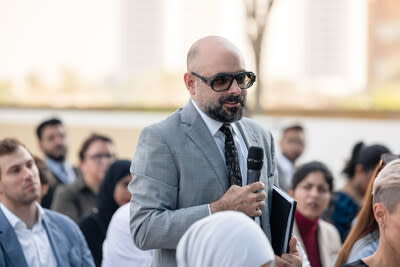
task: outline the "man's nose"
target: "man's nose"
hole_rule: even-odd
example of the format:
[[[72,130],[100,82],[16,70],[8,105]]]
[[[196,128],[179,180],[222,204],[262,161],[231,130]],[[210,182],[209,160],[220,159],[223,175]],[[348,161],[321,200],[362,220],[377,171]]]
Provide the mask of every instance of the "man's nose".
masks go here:
[[[238,95],[241,94],[242,89],[239,87],[237,82],[236,79],[233,79],[232,83],[228,91],[229,95],[230,94]]]
[[[24,179],[32,179],[33,175],[33,170],[32,168],[24,167],[23,171],[23,175]]]

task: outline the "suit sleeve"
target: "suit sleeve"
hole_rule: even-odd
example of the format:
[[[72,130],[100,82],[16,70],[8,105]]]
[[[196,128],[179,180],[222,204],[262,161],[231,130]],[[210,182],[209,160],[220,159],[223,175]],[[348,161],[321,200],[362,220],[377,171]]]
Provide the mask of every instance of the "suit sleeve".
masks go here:
[[[174,156],[170,148],[155,127],[144,129],[141,133],[131,167],[132,179],[129,185],[129,189],[132,194],[130,213],[130,224],[132,237],[137,247],[143,249],[175,249],[179,240],[186,230],[196,221],[209,215],[208,204],[184,208],[178,208],[179,183],[180,176]]]

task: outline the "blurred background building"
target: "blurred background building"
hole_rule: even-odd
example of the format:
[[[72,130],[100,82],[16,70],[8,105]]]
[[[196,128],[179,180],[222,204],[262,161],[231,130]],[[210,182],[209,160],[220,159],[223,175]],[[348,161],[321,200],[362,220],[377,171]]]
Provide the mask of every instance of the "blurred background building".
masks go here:
[[[140,130],[145,126],[166,117],[168,113],[157,113],[166,109],[170,111],[186,103],[189,97],[182,81],[186,66],[186,54],[192,42],[206,35],[222,35],[234,42],[243,51],[250,71],[255,69],[254,55],[248,38],[243,0],[71,0],[67,1],[55,0],[0,0],[0,137],[15,136],[24,141],[33,152],[38,153],[34,130],[38,121],[55,114],[65,121],[70,138],[72,162],[77,163],[77,151],[83,138],[93,131],[104,133],[114,138],[120,157],[132,158]],[[384,143],[398,153],[400,149],[398,139],[400,132],[399,114],[400,102],[400,2],[396,0],[275,0],[268,21],[261,59],[263,73],[257,73],[258,79],[264,79],[261,103],[267,115],[277,114],[281,117],[254,116],[256,120],[273,131],[278,141],[281,120],[296,119],[304,124],[309,142],[302,161],[317,159],[327,162],[337,176],[354,142],[361,140]],[[109,111],[114,109],[135,109],[136,113]],[[249,90],[249,103],[254,102],[254,88]],[[389,117],[395,120],[367,120],[372,117]],[[366,112],[363,119],[354,120],[359,111]],[[327,114],[334,117],[345,116],[341,119],[321,117]],[[304,114],[314,116],[305,119]],[[102,111],[82,110],[88,108]],[[142,110],[151,110],[150,115]]]
[[[223,35],[237,44],[245,53],[250,70],[255,68],[252,51],[246,36],[244,4],[241,0],[154,0],[142,1],[136,0],[34,1],[22,0],[18,1],[4,0],[0,4],[0,33],[2,37],[0,44],[0,101],[3,105],[65,107],[176,107],[185,102],[188,97],[181,94],[183,87],[181,76],[185,69],[186,52],[193,41],[203,36],[211,34]],[[340,108],[385,108],[375,104],[369,95],[376,93],[377,88],[390,86],[399,74],[400,40],[399,1],[330,0],[276,0],[269,18],[262,59],[265,71],[257,75],[265,80],[264,108],[301,108],[318,109],[322,107]],[[351,105],[355,95],[361,97]],[[310,101],[310,96],[320,101]]]

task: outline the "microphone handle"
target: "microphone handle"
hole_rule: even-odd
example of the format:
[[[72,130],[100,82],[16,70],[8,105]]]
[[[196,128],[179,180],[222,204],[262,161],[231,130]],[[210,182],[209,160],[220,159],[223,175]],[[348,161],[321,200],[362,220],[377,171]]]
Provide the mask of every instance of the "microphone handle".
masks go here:
[[[259,181],[260,175],[260,170],[256,170],[248,169],[247,176],[247,183],[248,185],[255,182]]]

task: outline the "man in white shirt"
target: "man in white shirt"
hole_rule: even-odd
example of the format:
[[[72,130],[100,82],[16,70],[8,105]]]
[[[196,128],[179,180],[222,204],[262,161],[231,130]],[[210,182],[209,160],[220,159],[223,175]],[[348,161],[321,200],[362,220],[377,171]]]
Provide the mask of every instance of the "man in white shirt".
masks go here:
[[[36,133],[38,140],[40,150],[45,156],[45,161],[56,181],[50,181],[50,187],[48,192],[43,199],[41,203],[43,207],[49,208],[51,205],[55,188],[60,184],[72,184],[78,177],[78,170],[72,166],[72,165],[66,158],[68,150],[66,133],[65,128],[61,120],[57,118],[51,118],[41,122],[36,129]]]
[[[281,153],[277,155],[277,164],[279,183],[280,187],[286,191],[290,189],[291,184],[291,180],[294,172],[295,166],[297,160],[302,154],[304,150],[305,146],[305,139],[304,130],[302,126],[298,124],[293,124],[283,128],[282,132],[282,136],[279,142]]]
[[[274,145],[271,133],[247,118],[242,118],[243,110],[246,102],[247,90],[255,83],[256,77],[254,73],[247,70],[241,53],[231,42],[219,36],[209,36],[199,40],[190,48],[187,58],[187,70],[183,78],[191,99],[184,107],[178,110],[166,119],[143,129],[140,135],[131,167],[132,179],[129,188],[132,194],[130,216],[131,233],[137,247],[141,249],[154,249],[152,267],[172,267],[177,266],[175,255],[177,243],[187,229],[195,222],[214,213],[225,210],[233,210],[240,211],[251,217],[257,217],[266,235],[270,237],[268,194],[271,192],[272,184],[278,182],[277,177]],[[260,181],[247,185],[247,167],[244,163],[250,146],[262,147],[264,151],[264,163],[260,176]],[[290,247],[290,252],[276,258],[276,266],[301,266],[302,262],[293,237]]]
[[[0,256],[0,266],[36,267],[43,266],[94,266],[92,257],[82,234],[77,226],[68,218],[59,214],[42,208],[36,201],[40,195],[40,182],[38,170],[30,153],[19,141],[11,138],[0,140]]]

